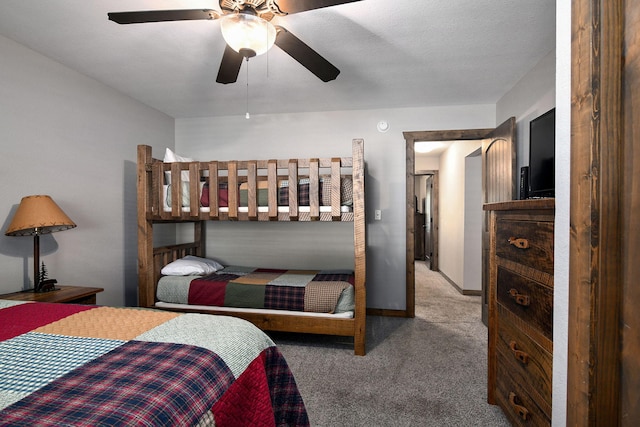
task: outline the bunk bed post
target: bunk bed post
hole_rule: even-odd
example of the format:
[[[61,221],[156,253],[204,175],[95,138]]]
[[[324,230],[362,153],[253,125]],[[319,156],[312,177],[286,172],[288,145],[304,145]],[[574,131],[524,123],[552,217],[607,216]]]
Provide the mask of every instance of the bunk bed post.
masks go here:
[[[320,218],[320,212],[319,208],[320,204],[319,189],[320,184],[319,169],[319,159],[315,158],[309,160],[309,194],[310,216],[310,221],[318,221]]]
[[[171,179],[170,183],[171,199],[171,215],[176,218],[181,216],[182,196],[182,189],[181,168],[180,163],[175,162],[171,164]]]
[[[341,221],[341,158],[331,158],[331,216],[333,221]],[[355,173],[356,153],[356,146],[354,142],[353,147],[352,165]],[[354,210],[354,216],[355,214],[355,208]],[[355,225],[355,218],[354,223]]]
[[[246,171],[247,169],[247,188],[248,186],[247,194],[247,198],[248,216],[249,220],[257,220],[258,218],[257,205],[258,207],[258,194],[257,171],[257,161],[248,161]]]
[[[164,192],[163,181],[164,183],[164,175],[163,164],[152,160],[151,167],[151,176],[146,178],[151,180],[151,182],[147,181],[147,201],[150,205],[146,207],[153,212],[167,218],[170,217],[168,213],[164,212],[163,200]]]
[[[298,212],[298,159],[290,159],[288,167],[288,178],[289,200],[289,219],[292,221],[297,221],[299,213]]]
[[[205,239],[205,230],[204,221],[196,221],[192,224],[194,224],[194,235],[193,240],[195,247],[195,251],[194,255],[200,257],[204,257]]]
[[[366,350],[365,346],[366,332],[366,267],[365,212],[364,193],[365,189],[364,184],[365,173],[364,150],[364,143],[363,139],[353,139],[352,174],[353,184],[354,238],[355,284],[354,347],[354,351],[356,355],[365,355]]]
[[[238,192],[238,168],[237,161],[229,161],[227,171],[228,169],[228,218],[231,220],[238,220],[239,195]]]
[[[190,204],[189,208],[191,217],[199,217],[200,194],[199,185],[200,187],[199,164],[197,163],[189,163],[189,188]]]
[[[138,230],[138,305],[141,307],[149,307],[154,305],[155,301],[155,295],[153,255],[153,238],[152,223],[151,219],[147,218],[147,212],[150,211],[148,204],[150,203],[149,196],[150,177],[146,169],[146,165],[152,162],[152,150],[150,146],[143,145],[139,145],[137,151],[137,208]]]
[[[218,161],[213,161],[209,163],[209,196],[210,218],[215,220],[219,219],[219,192]]]
[[[278,217],[278,188],[277,165],[277,160],[269,160],[267,165],[268,175],[268,219],[271,221],[277,221]]]

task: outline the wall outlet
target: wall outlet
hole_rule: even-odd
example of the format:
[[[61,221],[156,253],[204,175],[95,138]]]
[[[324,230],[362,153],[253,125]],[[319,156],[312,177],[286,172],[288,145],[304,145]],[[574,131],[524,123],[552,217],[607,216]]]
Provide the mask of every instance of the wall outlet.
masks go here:
[[[381,220],[381,210],[377,209],[379,210],[375,210],[375,220]]]

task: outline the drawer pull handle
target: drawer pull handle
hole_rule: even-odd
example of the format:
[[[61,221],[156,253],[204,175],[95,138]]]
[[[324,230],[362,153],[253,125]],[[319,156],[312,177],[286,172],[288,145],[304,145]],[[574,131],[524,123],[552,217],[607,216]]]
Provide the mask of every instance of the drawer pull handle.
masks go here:
[[[519,238],[511,237],[508,239],[508,243],[520,249],[525,249],[529,248],[529,242],[528,240],[524,238]]]
[[[516,289],[512,288],[509,292],[510,297],[514,299],[517,304],[523,306],[529,306],[530,304],[530,297],[527,295],[520,294]]]
[[[524,365],[528,364],[529,357],[528,353],[525,352],[517,349],[517,344],[515,340],[514,340],[510,342],[509,346],[514,355],[515,358]]]
[[[517,403],[516,402],[517,395],[513,392],[510,392],[509,397],[509,401],[512,407],[518,414],[522,420],[526,421],[528,419],[529,411],[523,406]]]

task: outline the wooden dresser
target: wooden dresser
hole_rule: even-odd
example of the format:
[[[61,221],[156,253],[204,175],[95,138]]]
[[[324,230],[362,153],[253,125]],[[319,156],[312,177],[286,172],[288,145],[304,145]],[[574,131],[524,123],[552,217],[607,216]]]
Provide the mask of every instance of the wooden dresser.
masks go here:
[[[488,403],[499,405],[514,425],[550,426],[552,397],[553,309],[554,241],[554,220],[555,204],[554,199],[533,199],[487,204],[483,208],[490,212],[490,238],[488,380]]]

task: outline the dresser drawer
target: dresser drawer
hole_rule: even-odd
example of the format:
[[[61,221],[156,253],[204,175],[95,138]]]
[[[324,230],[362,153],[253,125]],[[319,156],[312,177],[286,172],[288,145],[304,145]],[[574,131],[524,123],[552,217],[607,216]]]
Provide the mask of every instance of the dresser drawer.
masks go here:
[[[497,379],[497,384],[496,397],[498,404],[502,407],[504,412],[514,425],[525,426],[550,426],[550,418],[544,411],[551,411],[547,404],[542,404],[530,395],[526,389],[512,376],[512,372],[504,366],[499,363],[502,362],[500,353],[498,353],[498,368],[503,368],[503,372]]]
[[[498,265],[497,274],[497,301],[528,324],[540,331],[543,335],[551,340],[553,339],[553,290],[537,282]]]
[[[552,222],[540,221],[524,221],[498,217],[496,232],[496,256],[507,259],[543,272],[552,275],[554,271],[553,248],[553,239],[554,227]]]
[[[540,399],[551,406],[552,398],[552,355],[511,322],[509,318],[501,316],[498,325],[498,331],[497,350],[499,354],[499,364],[504,365],[511,372],[513,378],[533,395],[539,395]],[[506,310],[502,307],[498,306],[498,312]]]

